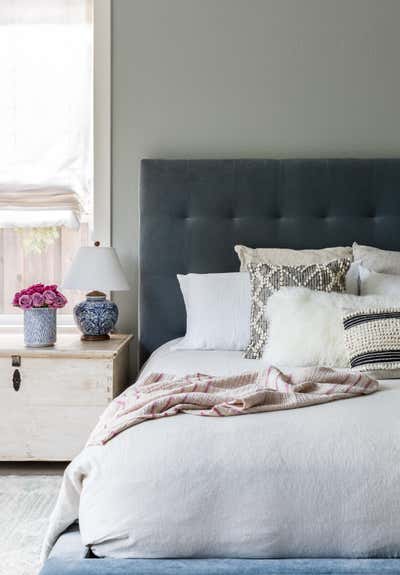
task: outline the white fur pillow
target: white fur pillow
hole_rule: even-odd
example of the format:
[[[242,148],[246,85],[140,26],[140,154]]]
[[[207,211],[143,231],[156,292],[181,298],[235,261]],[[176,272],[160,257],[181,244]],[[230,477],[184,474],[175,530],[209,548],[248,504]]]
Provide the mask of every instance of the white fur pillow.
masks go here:
[[[355,311],[361,308],[373,307],[377,305],[390,306],[400,304],[400,298],[377,296],[358,296],[336,293],[328,293],[302,288],[289,287],[280,289],[269,298],[266,307],[266,317],[268,325],[268,340],[263,353],[263,359],[275,365],[287,367],[308,366],[349,367],[349,360],[345,345],[344,332],[342,318],[343,313],[342,308]]]

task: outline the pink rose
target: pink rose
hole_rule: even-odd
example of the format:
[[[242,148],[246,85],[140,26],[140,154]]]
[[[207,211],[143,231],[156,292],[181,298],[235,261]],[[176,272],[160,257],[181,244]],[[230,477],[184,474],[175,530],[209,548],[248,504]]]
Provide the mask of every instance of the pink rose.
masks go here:
[[[19,300],[22,295],[25,295],[21,292],[16,292],[13,299],[12,304],[14,306],[18,306],[19,304]]]
[[[34,284],[28,288],[31,290],[33,290],[33,292],[43,293],[45,287],[43,283],[37,283],[39,284]]]
[[[51,307],[56,308],[61,308],[65,306],[66,302],[66,298],[60,294],[61,295],[56,295],[55,299]]]
[[[56,298],[56,294],[52,291],[48,289],[43,292],[44,302],[45,304],[50,306],[51,305],[53,304]]]
[[[33,307],[43,307],[45,302],[45,299],[41,293],[37,292],[34,292],[32,296],[32,303]]]
[[[19,299],[19,303],[18,301],[19,306],[23,309],[29,309],[31,306],[32,308],[32,299],[30,295],[26,294],[23,294]]]
[[[62,293],[57,290],[56,289],[55,295],[58,297],[62,298],[64,301],[64,303],[67,303],[67,299],[66,298]]]
[[[57,291],[57,284],[53,284],[49,285],[45,285],[44,288],[43,292],[44,291],[48,291],[49,290],[54,292]]]

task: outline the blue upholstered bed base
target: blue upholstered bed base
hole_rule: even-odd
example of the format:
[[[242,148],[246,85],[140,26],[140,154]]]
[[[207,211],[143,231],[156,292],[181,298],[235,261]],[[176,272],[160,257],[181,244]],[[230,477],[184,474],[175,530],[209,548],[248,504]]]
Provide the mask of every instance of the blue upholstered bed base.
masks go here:
[[[123,560],[109,559],[99,559],[65,560],[54,558],[48,560],[40,575],[343,575],[400,575],[400,560],[386,559],[282,559],[276,560],[256,559],[188,559],[184,560],[156,559],[127,559]]]
[[[87,549],[82,544],[78,527],[75,523],[57,541],[48,560],[39,575],[400,575],[400,559],[105,559],[87,558]]]

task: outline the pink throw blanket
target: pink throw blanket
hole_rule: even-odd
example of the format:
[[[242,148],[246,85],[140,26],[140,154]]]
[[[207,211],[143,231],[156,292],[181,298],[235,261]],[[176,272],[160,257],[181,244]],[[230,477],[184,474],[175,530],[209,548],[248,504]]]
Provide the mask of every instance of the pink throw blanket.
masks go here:
[[[119,396],[109,405],[89,438],[88,445],[104,444],[125,429],[148,420],[171,416],[181,413],[188,413],[196,415],[221,417],[295,408],[329,402],[375,392],[378,388],[378,382],[364,374],[347,370],[336,370],[325,368],[302,368],[284,373],[272,365],[262,371],[231,376],[216,377],[202,374],[179,376],[160,373],[153,373],[129,388]]]

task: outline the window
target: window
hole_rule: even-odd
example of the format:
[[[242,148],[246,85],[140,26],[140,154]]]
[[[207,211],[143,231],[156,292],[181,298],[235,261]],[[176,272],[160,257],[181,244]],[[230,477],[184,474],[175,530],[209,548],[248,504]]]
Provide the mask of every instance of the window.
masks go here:
[[[97,239],[107,244],[109,240],[109,92],[110,0],[17,0],[2,0],[0,6],[0,68],[2,80],[0,95],[0,232],[0,323],[14,323],[12,316],[21,318],[20,310],[11,305],[13,293],[26,285],[40,281],[59,284],[79,247]],[[74,304],[84,297],[81,293],[68,292],[69,305],[60,311],[70,316]],[[97,45],[101,53],[97,58]]]

